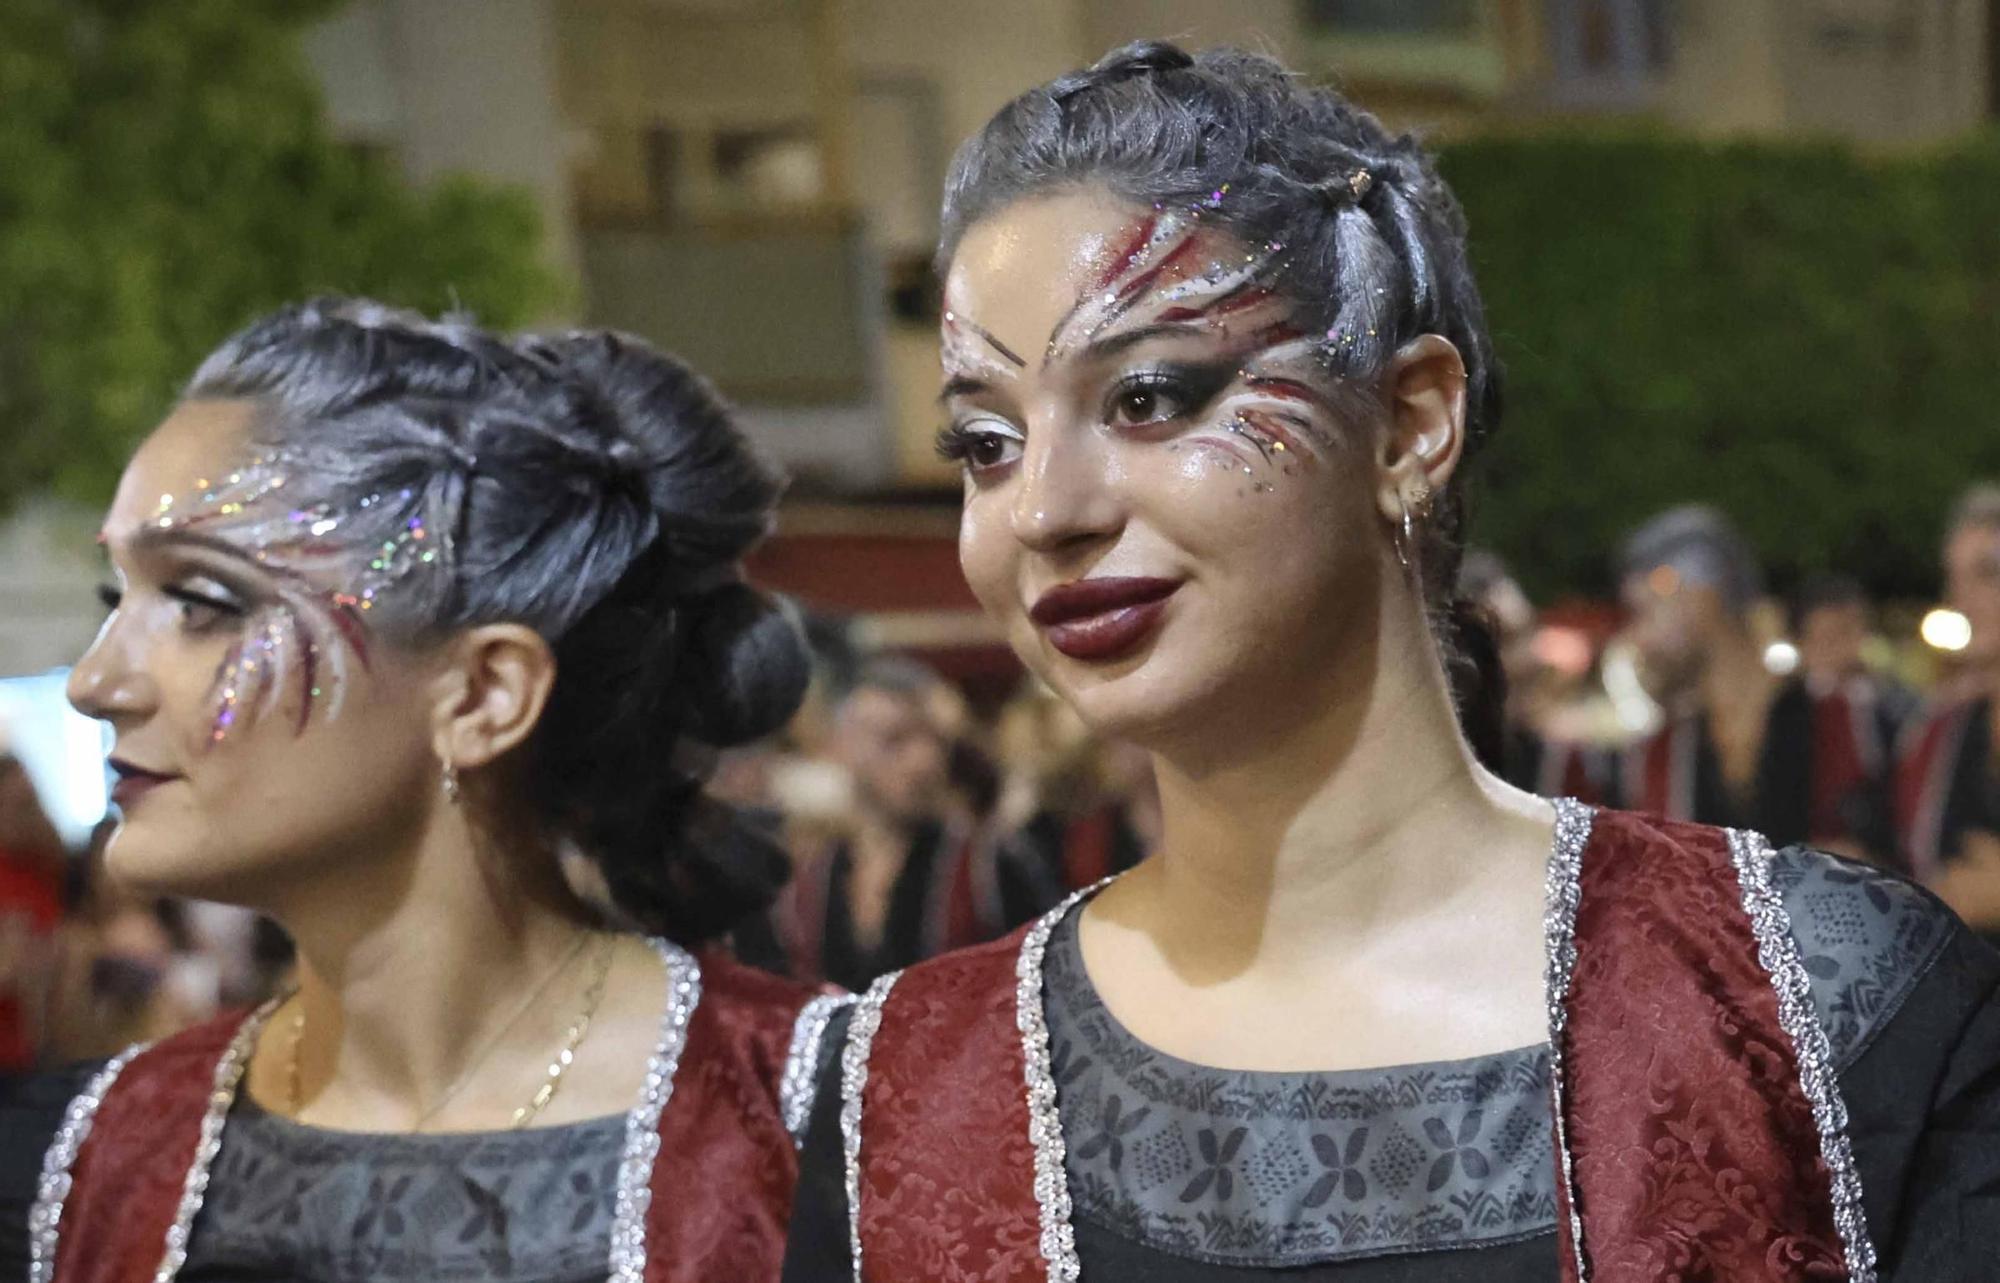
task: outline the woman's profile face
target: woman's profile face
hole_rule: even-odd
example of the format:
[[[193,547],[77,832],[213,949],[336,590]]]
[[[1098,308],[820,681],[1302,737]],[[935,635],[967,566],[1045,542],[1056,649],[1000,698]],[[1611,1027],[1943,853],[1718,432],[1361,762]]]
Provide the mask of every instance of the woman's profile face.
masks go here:
[[[1282,247],[1246,244],[1189,210],[1149,210],[1091,190],[1019,201],[971,228],[956,251],[946,283],[943,327],[944,449],[965,465],[960,560],[971,587],[1024,661],[1101,732],[1152,741],[1217,729],[1239,713],[1323,707],[1374,632],[1386,543],[1375,500],[1380,475],[1372,425],[1341,409],[1366,399],[1346,396],[1321,355],[1340,336],[1302,333],[1294,304],[1275,288]]]
[[[110,614],[70,677],[69,696],[79,709],[112,725],[114,796],[123,818],[105,856],[114,877],[151,890],[271,907],[316,863],[389,850],[418,822],[439,788],[420,661],[383,641],[351,592],[367,575],[327,575],[328,565],[366,564],[347,553],[327,554],[341,514],[293,508],[299,481],[258,463],[248,433],[253,408],[245,401],[196,401],[183,404],[148,438],[127,467],[101,532],[111,576],[105,592]]]

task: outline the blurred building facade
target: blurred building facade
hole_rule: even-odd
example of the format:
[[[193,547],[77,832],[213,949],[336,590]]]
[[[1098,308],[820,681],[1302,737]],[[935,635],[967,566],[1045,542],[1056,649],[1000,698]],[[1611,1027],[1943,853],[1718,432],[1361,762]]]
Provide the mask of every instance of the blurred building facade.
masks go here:
[[[793,471],[801,497],[929,496],[944,509],[955,479],[934,457],[935,287],[929,272],[938,194],[953,147],[1012,95],[1135,37],[1164,35],[1194,46],[1229,42],[1269,51],[1309,74],[1335,80],[1394,125],[1448,135],[1630,117],[1708,135],[1835,136],[1873,147],[1919,146],[2000,116],[2000,0],[1229,0],[400,0],[353,0],[306,43],[336,130],[352,145],[388,154],[418,183],[461,170],[527,187],[545,213],[549,255],[578,281],[571,317],[641,332],[708,372],[742,407],[752,431]],[[0,673],[33,671],[90,625],[89,609],[33,612],[0,633]],[[28,513],[0,537],[36,549],[54,539],[47,514]],[[915,518],[876,525],[933,541],[950,523]],[[852,509],[809,519],[811,529],[852,525]],[[26,581],[8,587],[11,601],[47,592]],[[13,568],[48,564],[39,555],[0,560]]]
[[[1232,0],[1017,0],[1006,5],[957,0],[356,0],[310,42],[337,126],[358,144],[390,149],[417,179],[460,168],[530,186],[549,217],[551,254],[577,271],[581,317],[644,332],[712,374],[809,490],[851,494],[948,485],[929,448],[934,352],[928,267],[938,190],[953,147],[1011,95],[1128,39],[1150,35],[1263,48],[1311,74],[1332,77],[1393,123],[1438,133],[1522,129],[1581,118],[1637,117],[1705,135],[1828,135],[1876,146],[1913,146],[1971,129],[1994,115],[2000,0]]]

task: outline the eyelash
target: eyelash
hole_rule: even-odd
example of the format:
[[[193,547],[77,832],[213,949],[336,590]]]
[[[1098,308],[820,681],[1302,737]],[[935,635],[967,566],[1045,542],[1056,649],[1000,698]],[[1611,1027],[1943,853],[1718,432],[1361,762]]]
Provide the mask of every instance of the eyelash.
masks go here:
[[[1144,427],[1180,420],[1203,408],[1230,380],[1229,372],[1184,366],[1163,366],[1135,371],[1120,379],[1108,392],[1102,411],[1104,421],[1115,426]],[[1012,440],[1006,433],[978,430],[961,421],[946,425],[937,435],[936,450],[939,457],[976,473],[999,465],[979,462],[975,453],[987,444]],[[1173,403],[1173,413],[1121,424],[1117,417],[1119,402],[1138,393],[1152,394]]]
[[[1104,422],[1130,427],[1143,427],[1167,423],[1188,417],[1203,408],[1229,380],[1226,373],[1188,366],[1158,366],[1132,372],[1119,380],[1108,393],[1102,412]],[[1120,423],[1117,416],[1121,401],[1140,393],[1151,394],[1172,404],[1172,412]]]
[[[1010,439],[1003,433],[977,430],[964,423],[954,422],[941,429],[936,440],[936,450],[939,457],[947,461],[959,464],[972,472],[996,465],[979,463],[974,455],[977,450],[990,442],[1004,442]]]
[[[241,605],[178,586],[170,586],[161,590],[162,594],[175,601],[180,609],[182,624],[192,633],[199,634],[242,617],[247,613]],[[124,594],[117,588],[107,584],[97,587],[96,596],[107,612],[115,612],[122,606]],[[190,611],[208,611],[212,617],[198,620],[190,618]]]

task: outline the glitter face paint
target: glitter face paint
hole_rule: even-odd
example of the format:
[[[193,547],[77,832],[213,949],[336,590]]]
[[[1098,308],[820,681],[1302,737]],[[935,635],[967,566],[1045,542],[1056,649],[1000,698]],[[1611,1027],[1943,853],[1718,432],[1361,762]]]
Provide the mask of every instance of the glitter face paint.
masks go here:
[[[278,600],[252,613],[243,635],[222,658],[212,685],[211,747],[297,698],[294,733],[304,733],[318,708],[327,719],[339,715],[350,673],[350,661],[369,667],[370,631],[364,619],[382,594],[438,560],[440,551],[421,515],[411,510],[413,491],[362,497],[354,514],[343,514],[324,502],[297,505],[287,502],[291,468],[282,454],[262,455],[215,483],[202,479],[187,502],[165,494],[142,537],[157,539],[181,538],[245,555],[271,576]],[[391,504],[399,514],[392,537],[357,552],[348,541],[335,538],[355,515]]]

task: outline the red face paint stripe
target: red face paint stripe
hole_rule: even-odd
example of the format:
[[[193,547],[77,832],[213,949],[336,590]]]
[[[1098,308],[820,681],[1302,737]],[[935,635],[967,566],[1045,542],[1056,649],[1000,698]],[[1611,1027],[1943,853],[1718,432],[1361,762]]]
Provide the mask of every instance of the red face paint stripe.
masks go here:
[[[1294,434],[1273,416],[1259,410],[1244,410],[1239,415],[1243,420],[1283,445],[1286,453],[1296,455],[1302,464],[1309,467],[1317,465],[1317,458]]]
[[[1092,292],[1103,291],[1132,268],[1137,257],[1146,247],[1158,225],[1159,218],[1157,214],[1145,217],[1137,226],[1122,248],[1116,253],[1110,266],[1100,273],[1092,287]]]

